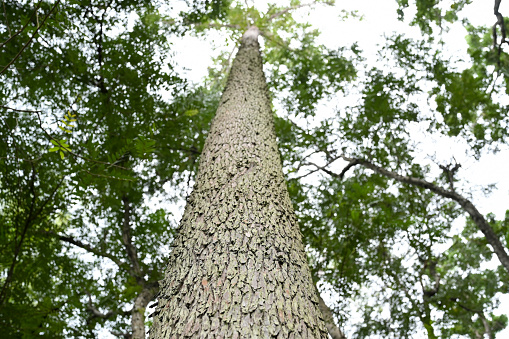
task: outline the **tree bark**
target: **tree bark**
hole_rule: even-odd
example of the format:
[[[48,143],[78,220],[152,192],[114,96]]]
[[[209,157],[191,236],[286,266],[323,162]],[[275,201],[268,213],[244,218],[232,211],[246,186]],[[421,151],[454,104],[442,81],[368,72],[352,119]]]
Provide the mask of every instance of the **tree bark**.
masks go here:
[[[135,339],[145,339],[145,309],[156,293],[157,289],[156,285],[152,286],[148,285],[144,286],[140,293],[136,296],[131,314],[132,338]]]
[[[339,327],[335,323],[332,310],[329,308],[321,296],[318,294],[319,303],[319,307],[323,315],[326,327],[327,327],[328,332],[332,339],[346,339],[346,337]]]
[[[272,112],[258,44],[258,28],[252,27],[245,34],[229,75],[228,81],[201,156],[195,187],[188,199],[178,235],[173,243],[169,262],[161,288],[150,334],[151,338],[327,338],[327,332],[323,322],[295,214],[292,207],[283,175],[274,129]]]

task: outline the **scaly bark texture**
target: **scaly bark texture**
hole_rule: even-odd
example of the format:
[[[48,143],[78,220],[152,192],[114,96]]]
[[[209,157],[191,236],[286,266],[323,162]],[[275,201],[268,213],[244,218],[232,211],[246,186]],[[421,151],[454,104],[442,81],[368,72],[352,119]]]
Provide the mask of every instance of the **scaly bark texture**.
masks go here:
[[[299,230],[284,179],[274,131],[272,112],[258,45],[258,28],[252,27],[244,35],[241,46],[233,63],[226,87],[201,156],[195,187],[188,200],[177,238],[173,244],[168,267],[163,280],[150,334],[152,338],[328,338],[318,305],[318,301],[308,266]]]

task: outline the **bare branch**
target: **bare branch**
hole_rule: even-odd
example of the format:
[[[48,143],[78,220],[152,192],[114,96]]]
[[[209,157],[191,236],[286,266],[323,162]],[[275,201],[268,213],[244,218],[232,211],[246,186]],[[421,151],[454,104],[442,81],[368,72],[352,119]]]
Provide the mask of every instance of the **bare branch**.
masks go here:
[[[326,168],[328,166],[333,162],[339,158],[340,157],[337,157],[330,162],[324,166],[320,166],[312,162],[307,162],[303,163],[304,167],[306,165],[310,165],[332,176],[339,176],[336,173]]]

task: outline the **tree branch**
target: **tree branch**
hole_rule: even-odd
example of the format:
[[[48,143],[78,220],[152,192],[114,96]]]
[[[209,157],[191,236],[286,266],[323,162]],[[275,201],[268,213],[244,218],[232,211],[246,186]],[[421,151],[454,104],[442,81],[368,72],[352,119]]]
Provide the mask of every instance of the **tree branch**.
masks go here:
[[[13,35],[11,36],[5,41],[1,44],[0,43],[0,48],[2,48],[10,41],[26,29],[26,28],[36,14],[42,3],[42,0],[39,0],[39,1],[34,11],[31,16],[27,21],[24,26]],[[6,2],[2,1],[4,5],[4,13],[7,23],[7,17],[5,14],[5,3]]]
[[[333,172],[315,164],[308,163],[334,177],[341,179],[348,168],[358,164],[372,170],[377,173],[405,184],[407,184],[427,189],[445,198],[453,200],[459,204],[465,212],[467,212],[478,228],[484,235],[486,239],[493,249],[499,260],[506,270],[509,272],[509,256],[499,238],[485,218],[477,209],[472,202],[454,191],[445,189],[435,184],[419,178],[404,176],[375,165],[369,161],[355,158],[350,158],[343,155],[339,157],[351,163],[339,174]],[[456,166],[452,169],[457,170],[460,166]]]
[[[60,2],[60,0],[57,0],[54,5],[44,18],[40,26],[39,24],[38,26],[30,38],[21,49],[13,59],[6,65],[4,67],[0,72],[0,74],[4,73],[10,65],[14,63],[19,57],[25,49],[31,42],[40,29],[44,24],[53,11],[55,10],[57,6]]]
[[[96,248],[89,244],[85,243],[80,240],[70,236],[58,234],[52,231],[45,231],[44,233],[55,237],[64,242],[70,243],[71,244],[83,249],[97,256],[107,258],[113,261],[118,267],[123,267],[125,263],[120,260],[111,254],[107,253]]]
[[[139,284],[142,285],[144,284],[143,276],[139,262],[136,247],[132,243],[131,229],[130,218],[130,203],[128,198],[125,194],[122,198],[124,208],[122,230],[122,242],[125,248],[132,270],[133,275],[136,279]]]
[[[328,332],[332,338],[333,339],[346,339],[346,337],[339,327],[335,324],[332,310],[327,306],[322,298],[318,292],[317,291],[318,301],[319,302],[318,306],[323,315],[325,324],[328,331]]]
[[[267,22],[270,22],[275,19],[282,16],[290,11],[305,7],[310,7],[314,5],[318,4],[318,1],[314,1],[310,3],[296,5],[290,6],[285,8],[280,11],[273,14],[267,19]],[[325,4],[329,5],[333,5],[333,1],[326,1]]]
[[[377,166],[368,161],[364,160],[346,157],[344,155],[340,157],[351,163],[356,161],[359,164],[374,171],[375,172],[405,184],[408,184],[427,189],[445,198],[448,198],[457,202],[470,216],[479,229],[484,235],[489,244],[492,246],[493,250],[506,270],[509,272],[509,257],[505,249],[497,235],[493,230],[491,226],[484,217],[477,209],[472,202],[454,191],[447,190],[435,184],[419,178],[404,176]],[[339,177],[336,173],[334,176]]]
[[[8,110],[17,111],[15,112],[30,113],[40,113],[43,111],[33,110],[25,110],[13,108],[1,105],[0,104],[0,108]]]
[[[21,234],[19,242],[15,245],[14,256],[12,262],[7,273],[4,283],[0,292],[0,305],[2,305],[7,295],[7,288],[12,281],[15,266],[19,257],[26,234],[33,220],[34,216],[35,202],[37,198],[34,187],[36,179],[36,171],[33,163],[31,163],[32,170],[30,184],[30,190],[32,194],[32,198],[31,200],[27,218]],[[17,235],[14,241],[17,242]]]

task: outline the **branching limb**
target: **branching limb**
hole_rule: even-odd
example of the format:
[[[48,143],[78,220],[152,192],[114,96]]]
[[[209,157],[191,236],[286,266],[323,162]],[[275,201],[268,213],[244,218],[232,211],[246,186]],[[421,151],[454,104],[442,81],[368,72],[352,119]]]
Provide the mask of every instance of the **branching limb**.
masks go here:
[[[483,333],[487,334],[489,339],[494,339],[493,331],[492,331],[491,327],[482,310],[476,310],[466,306],[458,301],[458,298],[450,298],[451,301],[456,302],[458,306],[467,311],[473,313],[477,314],[481,320],[483,324],[485,332]]]
[[[309,165],[313,166],[319,170],[320,170],[332,176],[338,176],[338,174],[326,168],[329,165],[336,160],[340,158],[338,157],[334,159],[326,165],[324,166],[320,166],[312,162],[309,162],[309,161],[302,164],[303,166]]]
[[[94,305],[92,301],[92,297],[90,292],[86,289],[85,292],[88,297],[86,308],[92,315],[94,317],[103,319],[107,319],[115,315],[120,314],[124,316],[128,316],[131,314],[132,310],[126,311],[111,311],[111,310],[106,313],[104,313],[97,309]]]
[[[340,157],[349,162],[357,161],[361,165],[372,170],[377,173],[405,184],[408,184],[427,189],[441,196],[455,201],[468,213],[479,229],[484,235],[489,244],[492,246],[493,250],[506,270],[509,272],[509,257],[503,245],[491,226],[484,217],[477,209],[472,202],[459,194],[453,191],[445,189],[435,184],[419,178],[404,176],[377,166],[366,160],[350,158],[343,155]]]
[[[87,294],[88,298],[87,306],[86,307],[89,312],[91,312],[93,317],[95,317],[103,319],[107,319],[114,315],[116,313],[112,311],[111,310],[106,313],[103,313],[96,308],[93,304],[91,296],[91,294],[87,291],[84,292]]]
[[[499,69],[501,65],[501,61],[500,59],[502,47],[503,43],[509,43],[506,39],[506,31],[505,26],[504,19],[503,15],[499,12],[499,8],[502,0],[495,0],[494,13],[497,19],[496,23],[493,25],[492,29],[493,45],[493,49],[497,49],[498,55],[497,65]],[[501,35],[502,35],[500,43],[498,43],[497,30],[497,26],[500,27]]]
[[[372,170],[377,173],[405,184],[407,184],[427,189],[445,198],[453,200],[459,204],[464,211],[468,213],[478,228],[484,235],[487,241],[492,247],[494,252],[505,269],[509,272],[509,256],[499,238],[491,226],[484,217],[477,209],[472,202],[453,190],[448,190],[426,180],[414,177],[404,176],[375,165],[369,161],[355,158],[350,158],[341,154],[340,158],[351,163],[339,174],[333,172],[315,164],[311,163],[310,164],[332,176],[341,179],[348,168],[358,164]],[[452,170],[456,171],[460,167],[457,163]]]
[[[461,166],[461,164],[456,163],[451,169],[452,164],[446,165],[448,166],[440,165],[438,166],[443,170],[445,175],[446,175],[449,182],[449,186],[450,190],[454,192],[454,176],[458,170]]]

